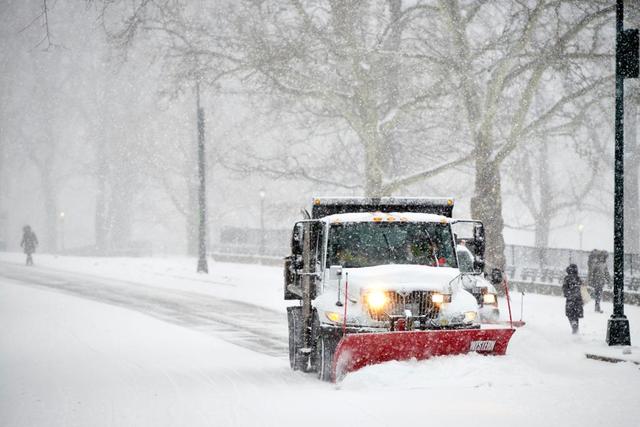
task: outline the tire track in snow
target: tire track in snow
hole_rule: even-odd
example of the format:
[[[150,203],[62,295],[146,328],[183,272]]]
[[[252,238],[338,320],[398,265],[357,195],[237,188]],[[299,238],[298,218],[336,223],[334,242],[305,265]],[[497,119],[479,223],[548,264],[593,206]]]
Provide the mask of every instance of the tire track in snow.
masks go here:
[[[158,288],[133,282],[101,278],[73,273],[50,271],[32,267],[28,268],[7,263],[1,263],[0,276],[27,286],[42,288],[128,309],[174,324],[208,334],[245,348],[274,357],[288,357],[288,347],[286,323],[286,314],[244,302],[224,299],[208,295],[170,289]]]

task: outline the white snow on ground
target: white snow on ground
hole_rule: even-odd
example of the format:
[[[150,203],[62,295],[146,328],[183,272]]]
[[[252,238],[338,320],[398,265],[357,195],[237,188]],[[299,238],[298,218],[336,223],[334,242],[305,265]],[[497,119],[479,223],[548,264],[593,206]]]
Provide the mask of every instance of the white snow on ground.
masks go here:
[[[516,331],[505,357],[459,356],[407,362],[393,362],[365,368],[347,376],[340,385],[322,384],[311,375],[290,372],[286,356],[274,358],[241,348],[206,334],[160,321],[135,312],[51,291],[33,288],[0,277],[0,424],[4,426],[259,426],[396,425],[553,426],[636,426],[640,424],[640,368],[630,363],[612,364],[585,359],[584,352],[607,348],[603,341],[611,303],[604,303],[605,314],[597,314],[587,305],[579,336],[571,336],[562,298],[528,294],[524,296],[524,318],[528,325]],[[37,269],[52,268],[242,300],[284,311],[280,268],[211,263],[209,276],[194,274],[195,261],[186,259],[108,259],[37,256]],[[634,344],[640,343],[640,307],[626,305]],[[21,254],[1,254],[0,261],[23,262]],[[513,295],[514,317],[519,319],[521,295]]]
[[[46,268],[126,281],[172,289],[178,289],[236,300],[249,302],[269,308],[284,311],[287,304],[283,299],[283,271],[279,268],[246,264],[216,263],[209,261],[210,275],[196,273],[197,260],[179,257],[169,258],[102,258],[55,256],[44,254],[35,254],[34,258],[37,266]],[[0,253],[0,260],[23,265],[26,257],[20,253]]]
[[[53,292],[37,290],[0,280],[0,322],[3,326],[0,335],[0,378],[0,423],[4,426],[140,426],[263,425],[260,417],[269,416],[275,422],[279,410],[264,405],[263,394],[273,403],[277,398],[277,389],[296,390],[299,383],[306,379],[290,375],[288,367],[279,359],[260,355],[199,333],[151,319],[133,312]]]

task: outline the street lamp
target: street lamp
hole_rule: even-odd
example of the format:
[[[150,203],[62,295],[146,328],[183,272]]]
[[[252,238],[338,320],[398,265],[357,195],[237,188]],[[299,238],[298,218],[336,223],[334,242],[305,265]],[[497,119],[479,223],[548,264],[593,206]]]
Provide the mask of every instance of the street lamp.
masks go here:
[[[583,249],[583,235],[584,225],[582,224],[578,224],[577,229],[578,229],[579,237],[579,248],[581,252]]]
[[[260,255],[264,255],[265,251],[265,235],[264,212],[264,202],[266,194],[265,189],[260,189],[259,193],[260,201],[260,228],[261,232],[260,239],[260,247],[259,249]]]
[[[631,345],[629,322],[624,312],[624,181],[624,78],[637,78],[640,74],[639,47],[638,29],[624,29],[623,21],[624,15],[624,0],[616,0],[616,54],[615,73],[616,77],[615,106],[615,156],[614,179],[614,278],[613,313],[608,321],[606,341],[610,346],[617,345]]]
[[[196,96],[197,118],[198,142],[198,210],[199,216],[198,239],[198,249],[199,257],[197,267],[197,273],[208,273],[208,266],[206,256],[206,189],[205,154],[205,132],[204,111],[200,104],[200,97],[199,82],[196,82]]]

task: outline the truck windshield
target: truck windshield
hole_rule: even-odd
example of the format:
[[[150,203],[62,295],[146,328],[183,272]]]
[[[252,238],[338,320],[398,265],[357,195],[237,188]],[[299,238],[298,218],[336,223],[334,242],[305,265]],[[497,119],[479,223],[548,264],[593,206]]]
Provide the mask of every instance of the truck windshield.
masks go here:
[[[355,268],[389,264],[414,264],[430,266],[436,266],[457,267],[455,252],[450,226],[448,224],[411,222],[355,222],[349,223],[332,224],[329,231],[328,242],[327,267],[334,265],[341,265],[348,268]]]

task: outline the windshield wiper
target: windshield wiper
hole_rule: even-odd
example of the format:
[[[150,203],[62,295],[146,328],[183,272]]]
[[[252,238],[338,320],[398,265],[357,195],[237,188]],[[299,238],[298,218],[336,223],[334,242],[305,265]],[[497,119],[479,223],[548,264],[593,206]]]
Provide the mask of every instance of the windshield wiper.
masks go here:
[[[390,257],[393,256],[393,252],[389,243],[388,239],[386,235],[387,234],[383,232],[383,237],[387,246],[388,252]]]

